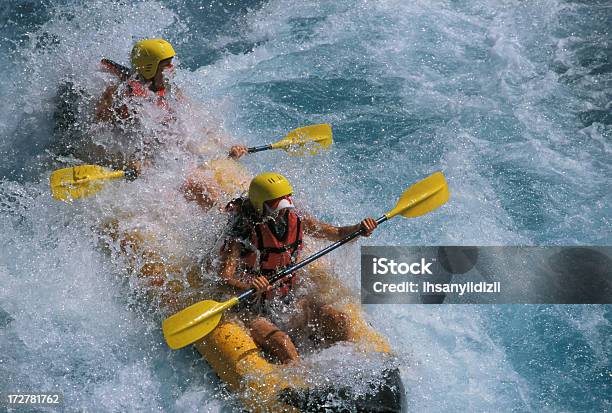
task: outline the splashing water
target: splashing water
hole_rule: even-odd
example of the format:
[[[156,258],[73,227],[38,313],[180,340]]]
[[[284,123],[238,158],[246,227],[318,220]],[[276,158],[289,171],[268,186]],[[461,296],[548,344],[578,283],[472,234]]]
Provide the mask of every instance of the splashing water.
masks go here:
[[[136,281],[126,276],[126,265],[102,249],[99,228],[117,219],[125,230],[141,229],[154,234],[160,250],[186,261],[196,261],[212,251],[225,220],[219,212],[205,213],[182,197],[179,188],[202,157],[185,151],[185,146],[209,144],[211,140],[256,145],[273,142],[295,127],[327,122],[334,126],[334,145],[329,152],[313,157],[289,157],[277,150],[246,157],[243,163],[252,174],[272,169],[281,171],[292,181],[296,197],[317,217],[338,225],[351,224],[368,215],[379,216],[409,184],[436,170],[444,170],[453,195],[448,206],[416,220],[391,222],[372,236],[331,255],[328,262],[355,293],[359,286],[358,245],[464,244],[481,245],[610,244],[611,134],[610,6],[604,1],[586,2],[557,0],[525,2],[458,1],[309,1],[191,2],[183,0],[124,2],[30,2],[13,0],[0,7],[2,56],[0,143],[0,392],[38,389],[63,391],[69,407],[79,410],[130,411],[234,411],[240,407],[194,350],[171,352],[162,341],[157,306],[144,304]],[[388,336],[396,353],[412,411],[605,411],[610,409],[610,306],[498,306],[372,306],[366,309],[374,326]],[[94,198],[68,206],[49,199],[47,177],[57,163],[51,154],[57,142],[57,109],[66,103],[57,94],[69,81],[78,95],[76,133],[102,141],[106,138],[90,121],[94,104],[112,77],[100,70],[99,61],[103,56],[126,64],[134,40],[155,35],[169,39],[178,51],[175,84],[189,96],[165,136],[167,143],[154,168],[134,183],[115,182]],[[322,367],[336,355],[331,348],[308,361]],[[152,123],[143,125],[149,136],[160,133]]]

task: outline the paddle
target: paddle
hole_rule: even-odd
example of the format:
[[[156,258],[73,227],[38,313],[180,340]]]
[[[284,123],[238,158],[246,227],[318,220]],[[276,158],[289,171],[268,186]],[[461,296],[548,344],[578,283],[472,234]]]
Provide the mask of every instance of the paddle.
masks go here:
[[[248,153],[253,153],[273,149],[284,149],[291,155],[315,155],[322,149],[327,149],[332,143],[332,129],[330,124],[318,124],[297,128],[290,132],[281,140],[272,144],[248,148]]]
[[[70,202],[73,200],[89,196],[94,194],[101,190],[105,181],[122,178],[126,178],[130,180],[136,178],[136,170],[130,168],[114,171],[110,169],[95,165],[80,165],[78,166],[60,169],[53,171],[50,177],[50,185],[53,198],[64,201]]]
[[[59,169],[52,173],[50,179],[51,191],[54,198],[60,200],[70,202],[77,199],[93,195],[101,190],[106,181],[122,178],[135,179],[137,175],[136,171],[132,169],[114,171],[97,165],[81,165],[75,167]],[[317,154],[319,150],[328,148],[332,143],[332,131],[329,123],[298,128],[290,132],[281,140],[272,144],[247,149],[250,154],[270,149],[284,149],[293,155]]]
[[[127,80],[133,73],[131,69],[125,66],[106,58],[102,58],[101,63],[106,69],[117,76],[122,80]]]
[[[171,316],[163,321],[162,326],[164,336],[170,348],[178,349],[190,344],[204,337],[212,331],[218,324],[224,311],[246,300],[257,292],[253,287],[238,296],[221,303],[211,300],[201,301]],[[428,213],[446,203],[449,197],[449,193],[445,177],[441,172],[437,172],[413,185],[402,194],[395,207],[375,221],[379,224],[398,215],[409,218],[417,217]],[[269,283],[273,284],[279,280],[291,274],[315,260],[361,235],[361,229],[332,244],[298,263],[279,272],[269,279]]]

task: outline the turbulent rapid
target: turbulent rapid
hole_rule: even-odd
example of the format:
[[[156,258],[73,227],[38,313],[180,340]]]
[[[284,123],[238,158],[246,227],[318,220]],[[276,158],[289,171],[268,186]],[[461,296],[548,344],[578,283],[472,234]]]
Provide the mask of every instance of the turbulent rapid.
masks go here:
[[[215,251],[226,219],[218,209],[205,213],[181,194],[181,187],[191,170],[239,142],[252,146],[270,143],[296,127],[323,122],[334,125],[334,146],[319,157],[291,157],[279,152],[263,152],[240,160],[250,175],[274,169],[286,174],[307,211],[334,225],[350,225],[367,216],[379,216],[408,185],[440,169],[446,174],[453,197],[444,208],[415,220],[393,222],[370,238],[358,241],[325,260],[354,294],[359,295],[359,245],[610,245],[611,190],[612,78],[610,44],[611,10],[606,1],[378,1],[186,1],[10,1],[0,6],[1,77],[0,154],[0,394],[20,390],[61,391],[69,411],[239,411],[240,403],[194,350],[169,351],[160,332],[161,313],[137,277],[129,277],[129,264],[108,249],[119,248],[101,229],[118,222],[122,229],[156,234],[155,247],[169,262],[198,263]],[[610,409],[610,306],[474,306],[372,305],[365,308],[371,325],[388,337],[404,382],[409,411],[605,411]],[[177,54],[174,84],[188,96],[170,128],[160,130],[152,120],[125,150],[137,151],[142,139],[163,138],[165,143],[154,166],[135,182],[114,182],[89,200],[67,204],[51,199],[48,181],[51,171],[76,161],[71,154],[58,155],[57,148],[77,138],[108,146],[114,139],[91,119],[95,103],[112,77],[99,67],[103,56],[127,65],[133,41],[156,35],[174,43]],[[360,355],[330,348],[307,359],[314,369],[342,381],[341,369],[356,362]],[[63,105],[72,106],[74,134],[58,133]],[[381,366],[382,360],[361,360],[362,375]]]

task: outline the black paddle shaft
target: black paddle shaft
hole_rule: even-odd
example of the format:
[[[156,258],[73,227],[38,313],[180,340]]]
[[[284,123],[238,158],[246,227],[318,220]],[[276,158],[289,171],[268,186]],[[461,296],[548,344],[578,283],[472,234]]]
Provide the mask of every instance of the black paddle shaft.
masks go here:
[[[123,81],[130,77],[132,73],[131,69],[114,61],[109,59],[104,58],[101,60],[104,64],[112,66],[118,73],[121,77]]]
[[[248,148],[247,151],[249,153],[254,153],[267,150],[272,149],[272,145],[270,144],[266,145],[265,145],[253,147]]]
[[[345,244],[362,234],[362,228],[361,230],[356,231],[316,253],[294,265],[283,270],[277,273],[268,280],[270,284],[273,284],[285,277],[302,268],[315,260]],[[254,288],[251,288],[238,296],[238,300],[242,302],[258,291]],[[377,225],[389,219],[384,215],[376,220]]]

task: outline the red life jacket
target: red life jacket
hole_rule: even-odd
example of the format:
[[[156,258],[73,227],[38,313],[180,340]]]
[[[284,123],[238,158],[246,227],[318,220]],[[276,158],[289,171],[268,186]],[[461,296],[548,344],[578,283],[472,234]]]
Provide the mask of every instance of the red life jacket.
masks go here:
[[[303,233],[301,220],[295,212],[291,210],[286,212],[287,216],[287,228],[283,239],[278,239],[271,228],[269,222],[263,222],[255,225],[251,233],[251,243],[255,246],[256,251],[248,251],[243,258],[246,265],[249,269],[251,273],[265,275],[272,275],[277,272],[296,262],[300,251],[302,247],[302,241]],[[278,281],[278,286],[270,292],[266,294],[266,298],[272,298],[275,296],[285,296],[298,282],[298,277],[294,274],[285,277]]]
[[[128,97],[135,96],[148,98],[153,92],[141,82],[135,79],[129,79],[132,75],[132,70],[109,59],[102,59],[101,64],[106,70],[115,75],[121,80],[127,82],[127,86],[124,95]],[[153,93],[157,96],[156,105],[165,109],[170,109],[166,100],[166,88],[163,88]]]
[[[128,80],[125,95],[129,97],[136,96],[145,98],[150,96],[152,92],[146,85],[141,82],[137,80]],[[157,96],[156,104],[160,107],[167,109],[169,108],[166,98],[166,88],[163,88],[153,93]]]

